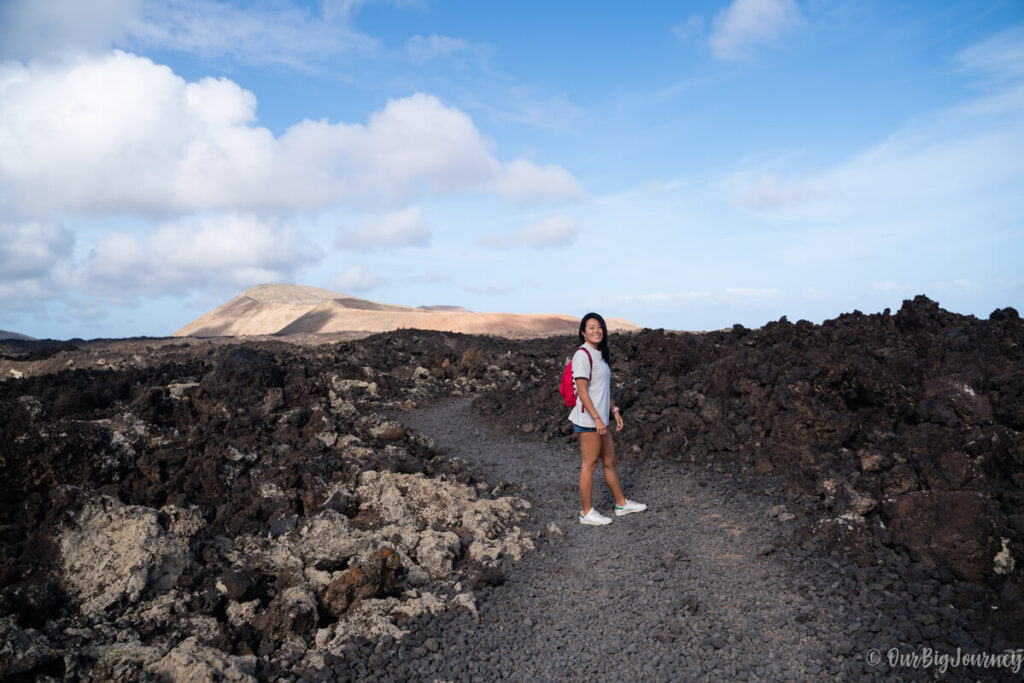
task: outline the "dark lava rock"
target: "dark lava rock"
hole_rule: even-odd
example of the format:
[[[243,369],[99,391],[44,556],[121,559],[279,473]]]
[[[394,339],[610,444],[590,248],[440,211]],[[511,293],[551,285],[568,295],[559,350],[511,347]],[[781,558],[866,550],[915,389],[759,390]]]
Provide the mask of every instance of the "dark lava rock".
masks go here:
[[[914,558],[931,567],[948,565],[959,578],[979,583],[991,576],[993,558],[1001,547],[996,532],[998,513],[982,495],[967,491],[917,491],[900,496],[891,513],[890,524],[894,539],[908,548]]]
[[[383,597],[395,594],[403,584],[402,576],[403,570],[398,556],[392,549],[382,548],[373,553],[367,560],[359,565],[348,568],[343,574],[328,585],[322,599],[323,606],[332,616],[339,616],[345,613],[352,604],[359,600],[374,597]]]
[[[251,599],[253,586],[252,582],[248,576],[240,572],[232,570],[227,570],[218,577],[217,588],[223,592],[229,599],[240,602]]]
[[[657,329],[610,337],[614,390],[628,427],[616,450],[625,457],[654,457],[727,471],[769,475],[822,517],[848,515],[866,520],[858,531],[845,522],[820,535],[818,542],[871,564],[874,546],[888,546],[960,577],[994,586],[1019,575],[1024,538],[1019,521],[1024,505],[1024,381],[1024,324],[1013,309],[998,309],[986,320],[950,313],[922,295],[904,302],[899,312],[865,315],[856,311],[818,325],[781,319],[756,330],[736,329],[701,334],[669,333]],[[529,422],[534,429],[520,438],[573,440],[557,393],[551,388],[576,340],[551,340],[522,351],[510,368],[516,378],[477,398],[475,406],[508,433]],[[1011,578],[1005,563],[998,570],[994,561],[1004,539],[1017,563]],[[1023,613],[1020,606],[1003,604],[1003,615]]]
[[[274,522],[270,527],[270,535],[275,538],[288,533],[296,528],[298,519],[297,516],[292,515],[287,517],[282,518]]]
[[[396,553],[382,546],[349,564],[349,557],[324,557],[305,569],[331,573],[314,589],[254,560],[253,539],[280,544],[300,538],[316,515],[335,515],[355,535],[384,527],[380,514],[360,507],[353,495],[365,471],[416,473],[472,485],[476,480],[422,437],[378,415],[450,396],[476,395],[475,406],[501,435],[575,445],[556,386],[576,336],[519,340],[405,330],[349,342],[304,347],[283,342],[182,342],[151,348],[138,341],[139,362],[99,362],[82,344],[39,346],[36,361],[62,354],[80,361],[52,374],[0,380],[0,631],[21,662],[2,675],[132,679],[131,663],[106,665],[85,655],[86,647],[138,640],[143,645],[174,643],[190,634],[234,656],[258,655],[254,670],[262,681],[297,677],[282,653],[301,639],[310,648],[321,629],[333,626],[362,599],[402,595],[412,582]],[[986,320],[951,313],[918,296],[893,313],[848,313],[818,325],[781,319],[754,331],[740,327],[698,335],[650,330],[611,337],[614,390],[628,427],[615,444],[622,461],[653,461],[728,474],[778,492],[795,520],[777,524],[779,540],[752,546],[753,559],[767,563],[793,552],[809,554],[812,544],[848,554],[851,568],[875,569],[885,557],[899,557],[901,573],[923,568],[896,597],[939,610],[954,604],[965,632],[939,635],[974,647],[1024,641],[1024,325],[1015,309],[998,309]],[[151,609],[137,622],[126,621],[122,602],[89,624],[64,582],[60,537],[85,504],[97,495],[160,512],[160,543],[189,539],[154,565],[155,575],[180,577],[168,592],[136,591]],[[469,566],[464,529],[447,529],[463,540],[453,562],[483,602],[511,569]],[[667,585],[686,559],[685,547],[657,549],[650,586]],[[329,664],[355,680],[376,675],[367,665],[373,644],[355,642],[352,653]],[[698,647],[676,623],[651,627],[649,646]],[[677,612],[695,621],[714,622],[713,607],[693,596],[673,599]],[[855,590],[873,607],[895,590],[876,578]],[[4,362],[29,362],[33,346],[9,344],[0,351]],[[406,649],[422,648],[426,657],[446,654],[446,640],[434,652],[423,638]],[[469,679],[495,672],[467,666],[451,678]],[[430,664],[396,659],[413,678]],[[480,495],[520,494],[489,482]],[[428,592],[434,580],[415,575],[416,587]],[[177,530],[186,509],[196,528]],[[724,653],[734,647],[720,633],[714,636]],[[956,588],[962,580],[976,582],[977,592]],[[913,627],[930,634],[939,622]],[[655,679],[671,675],[643,669]]]
[[[505,579],[500,567],[492,566],[488,566],[480,569],[473,578],[472,587],[475,591],[486,587],[501,585]]]

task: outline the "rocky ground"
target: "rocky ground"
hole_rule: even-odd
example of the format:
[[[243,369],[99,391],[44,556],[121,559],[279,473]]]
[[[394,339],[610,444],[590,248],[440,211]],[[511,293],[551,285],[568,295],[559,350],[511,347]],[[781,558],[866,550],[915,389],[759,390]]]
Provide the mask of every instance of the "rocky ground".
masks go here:
[[[0,346],[0,640],[0,678],[73,680],[492,679],[500,676],[581,679],[602,671],[668,681],[682,674],[750,679],[886,676],[958,678],[966,670],[871,666],[870,650],[996,652],[1024,644],[1020,558],[1024,558],[1024,373],[1021,362],[1024,327],[1013,309],[996,310],[987,321],[951,314],[921,296],[895,314],[847,315],[819,326],[803,322],[696,335],[646,331],[616,338],[611,363],[629,427],[618,442],[629,493],[652,507],[599,530],[576,525],[575,449],[555,387],[574,340],[501,338],[404,331],[360,339],[211,341],[3,342]],[[992,669],[971,669],[970,678],[998,676]]]
[[[964,609],[987,594],[970,582],[943,583],[911,560],[880,548],[864,568],[847,555],[823,553],[817,543],[807,540],[792,504],[769,477],[741,477],[634,456],[623,459],[618,469],[628,495],[649,504],[649,511],[614,519],[610,527],[589,527],[576,524],[578,451],[571,445],[494,435],[465,401],[456,401],[395,417],[412,428],[432,435],[442,452],[466,461],[471,472],[520,481],[520,494],[532,503],[526,529],[537,537],[537,549],[516,566],[508,564],[481,593],[479,614],[448,613],[426,620],[410,638],[385,646],[369,666],[357,659],[335,669],[339,678],[361,679],[371,671],[382,679],[495,680],[762,680],[1020,680],[1022,670],[915,666],[888,658],[934,650],[941,652],[1001,651],[1009,644],[965,619]],[[594,504],[609,515],[614,502],[601,484]]]
[[[1024,558],[1024,325],[1013,308],[996,310],[987,321],[948,312],[921,296],[894,314],[846,314],[819,326],[782,319],[756,331],[742,328],[702,335],[684,335],[647,331],[619,339],[612,354],[618,400],[634,426],[623,447],[629,452],[723,472],[768,475],[778,482],[803,517],[815,522],[808,531],[827,547],[840,549],[866,567],[878,548],[888,548],[922,564],[944,581],[963,580],[1000,592],[999,629],[1024,634],[1019,558]],[[519,354],[514,380],[476,402],[499,429],[531,438],[572,441],[571,428],[559,413],[560,400],[534,379],[557,371],[565,361],[552,348],[535,346]]]

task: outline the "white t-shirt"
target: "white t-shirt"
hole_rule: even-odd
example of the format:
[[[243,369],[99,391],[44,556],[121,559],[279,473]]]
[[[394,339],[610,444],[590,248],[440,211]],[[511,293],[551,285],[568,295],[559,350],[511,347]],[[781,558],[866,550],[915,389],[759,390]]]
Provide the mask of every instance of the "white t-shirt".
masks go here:
[[[574,380],[578,378],[589,379],[588,393],[596,411],[607,426],[609,416],[611,399],[610,382],[610,368],[603,358],[599,350],[587,345],[590,357],[582,349],[578,349],[572,358],[572,373]],[[568,418],[573,423],[582,427],[596,427],[595,421],[585,410],[582,399],[578,399]],[[594,362],[591,369],[591,358]]]

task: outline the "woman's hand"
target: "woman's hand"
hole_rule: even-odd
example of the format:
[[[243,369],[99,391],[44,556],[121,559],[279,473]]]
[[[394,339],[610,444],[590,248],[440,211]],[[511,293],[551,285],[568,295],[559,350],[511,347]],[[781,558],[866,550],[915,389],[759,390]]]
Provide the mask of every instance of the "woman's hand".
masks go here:
[[[613,412],[616,424],[616,431],[618,432],[623,429],[623,420],[620,413],[618,409],[615,409]]]
[[[594,418],[595,424],[596,429],[598,434],[602,436],[607,434],[608,432],[607,428],[603,421],[598,417]]]

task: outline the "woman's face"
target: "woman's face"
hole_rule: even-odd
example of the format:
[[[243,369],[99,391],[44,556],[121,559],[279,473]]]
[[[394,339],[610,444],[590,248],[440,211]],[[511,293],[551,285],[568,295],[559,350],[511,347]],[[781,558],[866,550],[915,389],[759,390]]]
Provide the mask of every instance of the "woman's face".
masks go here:
[[[594,317],[587,320],[584,329],[584,337],[586,341],[595,346],[596,346],[603,340],[603,332],[600,324]]]

